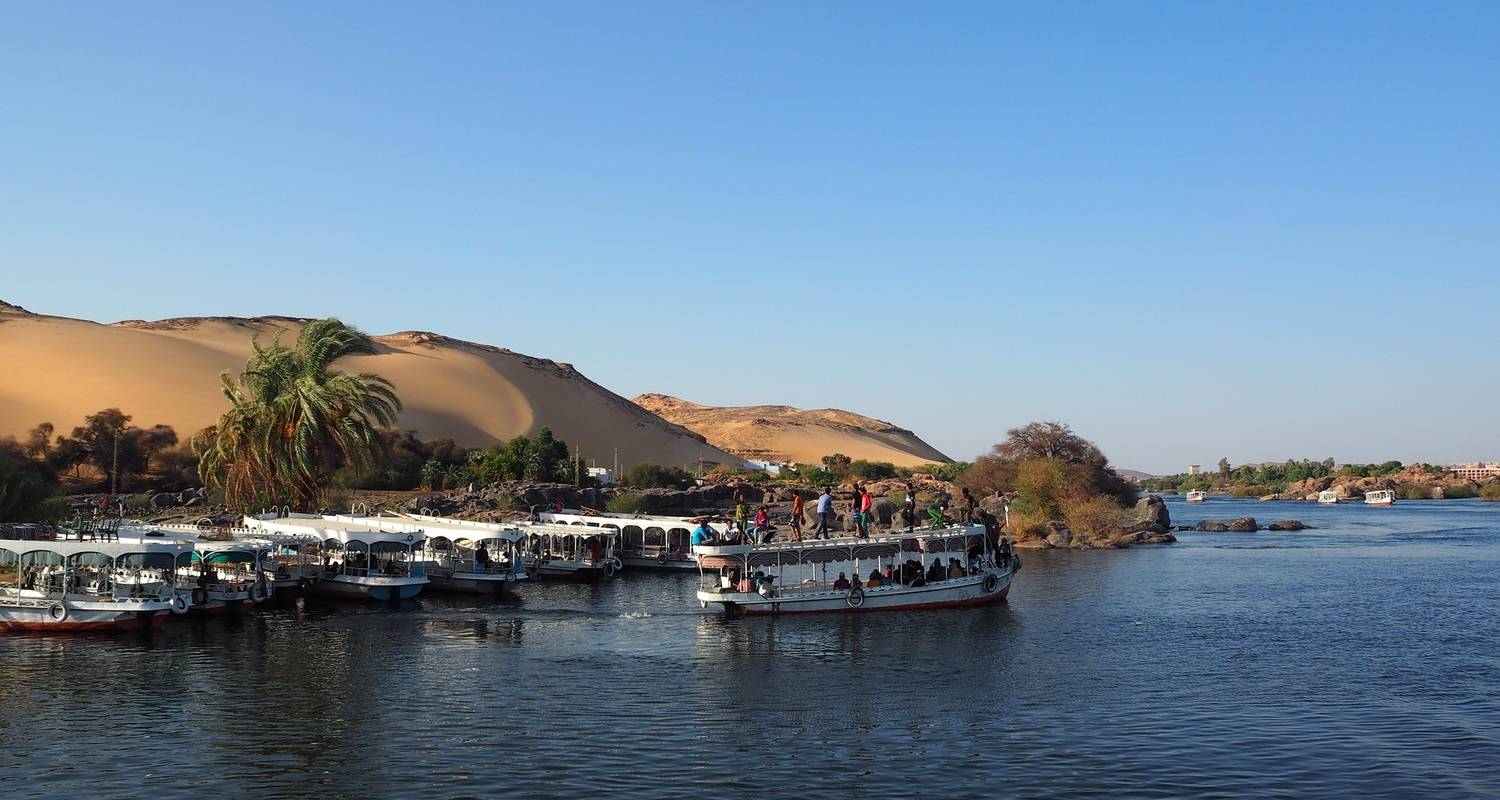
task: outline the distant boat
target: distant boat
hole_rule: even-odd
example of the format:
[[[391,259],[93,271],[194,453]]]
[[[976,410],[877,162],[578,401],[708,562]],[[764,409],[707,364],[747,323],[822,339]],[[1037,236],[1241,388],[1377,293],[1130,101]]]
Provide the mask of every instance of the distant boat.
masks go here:
[[[1364,503],[1368,505],[1383,505],[1388,506],[1393,504],[1395,500],[1395,493],[1393,490],[1385,489],[1365,493],[1365,498]]]
[[[1186,493],[1186,502],[1193,503],[1205,502],[1207,498],[1207,494],[1206,491],[1200,490],[1193,490]]]
[[[1334,490],[1323,490],[1318,495],[1318,502],[1322,504],[1336,504],[1340,502],[1342,498],[1341,492]]]

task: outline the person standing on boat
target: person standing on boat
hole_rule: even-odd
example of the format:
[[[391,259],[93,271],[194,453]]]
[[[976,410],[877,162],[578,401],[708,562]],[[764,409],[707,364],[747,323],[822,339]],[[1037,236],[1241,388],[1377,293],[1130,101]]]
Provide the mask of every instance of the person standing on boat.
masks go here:
[[[961,491],[961,496],[960,505],[962,516],[962,520],[964,524],[971,524],[974,519],[974,515],[977,503],[969,488],[965,487]]]
[[[735,519],[737,526],[742,531],[749,531],[749,518],[747,500],[742,487],[736,487],[733,498],[735,505]]]
[[[832,504],[831,487],[825,486],[817,501],[816,512],[818,516],[818,521],[815,533],[815,538],[822,539],[827,539],[832,513]]]
[[[478,567],[478,572],[488,572],[491,562],[491,558],[486,546],[482,542],[477,549],[475,555],[475,561]]]
[[[796,541],[801,541],[803,519],[805,510],[804,505],[804,501],[800,494],[793,493],[790,525],[793,536]]]

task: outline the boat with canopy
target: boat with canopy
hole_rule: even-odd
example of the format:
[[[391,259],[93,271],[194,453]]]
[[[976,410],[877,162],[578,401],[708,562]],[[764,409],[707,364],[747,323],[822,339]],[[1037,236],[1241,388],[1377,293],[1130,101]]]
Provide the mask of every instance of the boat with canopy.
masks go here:
[[[690,542],[692,531],[704,522],[702,517],[688,517],[599,513],[592,510],[566,510],[560,511],[545,511],[535,514],[538,520],[545,523],[578,526],[612,528],[620,533],[617,554],[624,568],[668,571],[691,571],[697,569]],[[722,535],[728,526],[722,522],[711,525]]]
[[[463,593],[500,595],[513,593],[518,582],[528,579],[521,543],[526,536],[516,525],[447,518],[423,514],[405,514],[393,516],[339,516],[330,518],[362,523],[381,530],[402,533],[425,532],[427,537],[418,556],[433,590]]]
[[[0,529],[0,631],[114,631],[153,626],[172,613],[186,613],[189,604],[175,589],[178,572],[190,566],[193,546],[189,542],[167,539],[148,541],[122,540],[117,534],[75,530],[51,534]]]
[[[534,577],[546,580],[574,580],[587,581],[613,577],[622,569],[623,563],[616,554],[619,532],[611,527],[589,527],[540,522],[516,523],[523,536],[520,545],[527,569]]]
[[[1005,543],[997,550],[992,537],[982,525],[952,525],[944,527],[893,532],[868,538],[786,541],[758,544],[713,542],[693,547],[701,569],[697,598],[702,606],[719,603],[727,613],[774,614],[817,612],[852,612],[968,606],[1004,601],[1021,562]]]
[[[351,599],[382,601],[406,600],[416,597],[428,583],[420,556],[426,537],[424,531],[387,531],[371,526],[368,519],[343,519],[319,515],[280,512],[244,517],[243,527],[253,532],[317,536],[321,565],[321,578],[308,587],[308,592]]]

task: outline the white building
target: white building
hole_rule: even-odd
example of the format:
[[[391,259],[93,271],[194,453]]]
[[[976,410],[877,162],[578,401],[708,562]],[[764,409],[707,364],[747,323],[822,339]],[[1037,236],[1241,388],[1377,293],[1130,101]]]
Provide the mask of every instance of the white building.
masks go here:
[[[744,463],[747,468],[761,470],[772,476],[776,476],[781,474],[782,470],[788,468],[790,465],[784,462],[768,460],[748,460]]]
[[[596,480],[602,485],[611,485],[615,483],[615,479],[610,469],[605,467],[587,467],[586,472],[588,477]]]

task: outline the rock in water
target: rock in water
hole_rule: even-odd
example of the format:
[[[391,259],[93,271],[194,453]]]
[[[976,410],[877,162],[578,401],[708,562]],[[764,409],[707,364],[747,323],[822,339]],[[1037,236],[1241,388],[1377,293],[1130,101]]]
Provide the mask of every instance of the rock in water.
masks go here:
[[[1162,498],[1157,495],[1148,495],[1139,500],[1136,506],[1137,523],[1144,523],[1150,526],[1159,526],[1163,529],[1169,528],[1171,524],[1169,512]]]
[[[1233,519],[1226,524],[1228,532],[1255,532],[1260,529],[1258,524],[1254,518],[1247,517]]]
[[[1304,530],[1307,526],[1297,520],[1280,520],[1272,523],[1269,527],[1270,531],[1297,531]]]
[[[1195,526],[1194,530],[1201,532],[1227,532],[1229,529],[1225,523],[1214,520],[1205,520],[1200,522]]]

